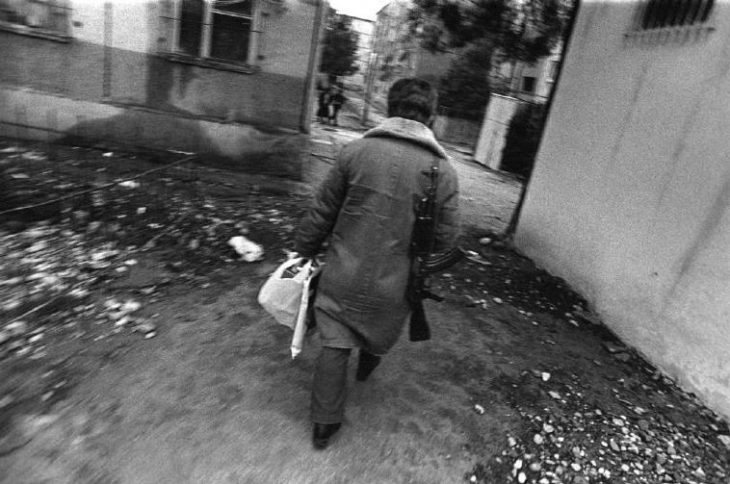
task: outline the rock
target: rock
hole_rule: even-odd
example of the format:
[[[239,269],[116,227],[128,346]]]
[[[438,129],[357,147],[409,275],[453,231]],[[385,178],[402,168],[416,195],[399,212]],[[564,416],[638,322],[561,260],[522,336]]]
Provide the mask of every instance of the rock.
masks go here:
[[[475,404],[474,406],[474,410],[477,414],[481,415],[485,413],[485,411],[484,407],[478,404]]]
[[[39,333],[30,337],[28,340],[29,343],[35,343],[43,339],[44,335],[44,333]]]
[[[529,465],[529,467],[530,471],[535,472],[539,472],[541,469],[541,464],[537,462],[534,462]]]
[[[591,324],[596,325],[600,325],[602,324],[598,316],[588,311],[579,307],[574,310],[573,314],[577,317]]]
[[[133,331],[135,332],[139,332],[144,334],[148,334],[156,331],[156,326],[152,323],[148,321],[145,321],[134,326]]]
[[[730,450],[730,436],[728,435],[719,435],[718,437],[721,442]]]
[[[615,359],[616,359],[623,362],[627,362],[631,360],[631,355],[627,353],[619,353],[613,355]]]
[[[544,442],[544,437],[540,434],[535,434],[533,438],[534,443],[538,445],[542,445]]]
[[[527,477],[525,473],[524,472],[520,472],[517,477],[517,479],[520,484],[524,484],[527,480]]]
[[[612,450],[616,452],[620,452],[620,448],[614,439],[610,439],[609,442],[609,444]]]
[[[609,353],[614,354],[628,351],[628,348],[622,345],[613,343],[613,342],[608,341],[604,341],[603,345]]]
[[[515,438],[510,436],[508,438],[508,445],[511,447],[515,447],[517,444],[517,442]]]
[[[502,304],[504,301],[502,299],[498,297],[494,297],[493,300],[496,304]]]
[[[553,425],[546,423],[544,424],[543,425],[543,429],[545,433],[549,434],[554,432],[554,430],[555,430]]]
[[[542,372],[541,375],[542,380],[545,382],[549,381],[551,377],[551,374],[548,372]]]
[[[479,244],[484,246],[488,245],[492,242],[492,238],[488,237],[483,237],[479,239]]]
[[[17,321],[10,323],[5,326],[4,331],[8,333],[11,338],[24,335],[28,331],[28,327],[26,321]]]
[[[561,398],[560,394],[558,392],[554,391],[549,391],[548,393],[553,399],[560,400]]]
[[[120,310],[123,314],[130,314],[134,312],[135,312],[141,308],[141,304],[140,303],[130,299],[126,301],[121,305]]]
[[[130,323],[131,319],[128,315],[127,317],[126,315],[115,321],[115,325],[116,327],[120,327],[125,326]]]

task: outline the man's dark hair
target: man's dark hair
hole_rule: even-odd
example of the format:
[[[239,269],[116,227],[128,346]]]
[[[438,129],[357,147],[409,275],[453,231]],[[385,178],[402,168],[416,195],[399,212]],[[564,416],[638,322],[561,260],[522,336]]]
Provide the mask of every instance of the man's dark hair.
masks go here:
[[[437,94],[434,88],[426,81],[416,78],[405,78],[397,81],[392,85],[388,93],[388,117],[400,117],[417,121],[426,124],[429,120],[434,112],[436,106]]]

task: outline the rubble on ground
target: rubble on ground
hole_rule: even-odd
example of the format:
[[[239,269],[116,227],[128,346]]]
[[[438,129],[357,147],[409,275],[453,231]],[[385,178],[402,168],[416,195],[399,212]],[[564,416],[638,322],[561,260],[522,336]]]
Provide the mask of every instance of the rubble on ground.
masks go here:
[[[198,177],[208,168],[175,167],[152,176],[129,180],[131,165],[145,163],[132,154],[71,147],[58,147],[50,154],[22,145],[11,145],[0,149],[0,171],[4,198],[3,209],[36,205],[4,216],[0,225],[0,358],[11,356],[42,358],[46,355],[44,333],[58,327],[78,338],[85,336],[88,321],[93,329],[93,340],[97,341],[122,333],[137,333],[147,338],[155,337],[159,328],[144,313],[145,306],[158,298],[159,284],[135,289],[138,300],[131,300],[127,290],[105,299],[101,296],[126,278],[142,253],[159,252],[177,283],[206,284],[206,274],[216,267],[233,264],[239,259],[254,263],[264,257],[264,246],[257,237],[263,239],[274,254],[281,250],[294,229],[300,203],[258,193],[248,194],[243,201],[222,202],[203,193]],[[229,245],[228,240],[245,241],[245,247]],[[132,176],[141,171],[138,166]]]
[[[730,439],[727,424],[691,396],[672,386],[671,392],[682,396],[683,405],[696,411],[692,421],[673,419],[674,405],[668,404],[664,408],[653,404],[645,408],[631,402],[631,390],[618,381],[613,395],[625,411],[618,414],[614,407],[593,401],[588,397],[589,385],[574,375],[567,381],[549,383],[541,379],[541,390],[551,398],[549,402],[532,402],[519,399],[520,391],[516,391],[512,403],[519,413],[523,422],[521,433],[507,436],[505,448],[493,462],[479,464],[466,478],[474,483],[511,482],[546,484],[628,483],[635,484],[726,484],[730,478],[730,453],[724,442]],[[525,374],[515,385],[531,385],[535,375]],[[671,386],[662,376],[654,375],[659,384]],[[657,387],[644,390],[663,392]]]

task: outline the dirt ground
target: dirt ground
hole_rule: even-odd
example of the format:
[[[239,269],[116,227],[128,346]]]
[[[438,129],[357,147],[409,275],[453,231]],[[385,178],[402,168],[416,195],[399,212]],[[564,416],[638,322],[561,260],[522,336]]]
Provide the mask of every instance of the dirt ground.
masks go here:
[[[444,303],[426,302],[434,339],[414,344],[403,338],[366,383],[350,383],[345,426],[325,452],[312,450],[308,409],[311,372],[318,345],[316,334],[307,340],[303,356],[292,362],[289,353],[290,330],[275,323],[256,303],[256,293],[266,277],[281,260],[306,201],[306,190],[327,168],[339,145],[358,133],[317,126],[305,184],[266,179],[189,163],[138,179],[139,185],[115,186],[102,198],[70,197],[69,202],[27,215],[0,215],[0,327],[9,338],[0,342],[0,483],[512,483],[727,483],[730,463],[728,425],[671,382],[614,337],[567,286],[498,242],[494,234],[504,228],[519,191],[519,183],[457,158],[465,211],[464,247],[481,254],[484,264],[462,263],[432,280],[433,290],[447,297]],[[39,201],[131,176],[173,159],[68,147],[33,146],[2,139],[0,161],[6,192]],[[251,263],[240,260],[226,242],[232,235],[243,235],[264,246],[264,260]],[[7,328],[21,320],[26,325],[13,333]],[[491,235],[493,244],[478,243]]]

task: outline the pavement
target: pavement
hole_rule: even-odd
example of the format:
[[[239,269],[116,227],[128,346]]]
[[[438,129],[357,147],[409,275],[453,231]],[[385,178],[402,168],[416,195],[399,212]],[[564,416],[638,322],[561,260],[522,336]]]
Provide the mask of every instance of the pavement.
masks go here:
[[[48,281],[69,272],[60,255],[58,267],[33,258],[38,254],[63,253],[68,239],[71,259],[102,252],[107,274],[89,273],[95,279],[83,304],[27,316],[27,334],[13,335],[14,349],[0,356],[0,482],[9,484],[54,483],[151,483],[436,484],[457,482],[562,484],[611,483],[728,484],[730,432],[725,422],[681,390],[613,336],[567,286],[503,246],[479,239],[504,229],[521,187],[515,180],[472,163],[467,154],[452,150],[462,189],[465,247],[481,253],[485,264],[462,264],[432,279],[432,289],[446,298],[443,303],[425,302],[434,337],[428,342],[412,343],[403,338],[365,384],[350,380],[345,424],[326,451],[313,450],[308,412],[311,374],[319,343],[316,334],[307,339],[302,357],[290,360],[290,330],[275,323],[256,302],[257,290],[278,264],[307,199],[263,192],[242,174],[200,169],[193,180],[182,170],[140,181],[140,188],[121,189],[104,203],[103,219],[91,230],[92,221],[57,222],[52,246],[38,247],[34,238],[43,231],[34,225],[19,233],[0,228],[0,255],[39,265],[44,274],[27,280]],[[145,160],[109,158],[91,149],[79,163],[80,149],[59,161],[0,160],[21,182],[49,177],[49,187],[66,186],[95,174],[145,168]],[[341,144],[362,134],[356,127],[313,126],[308,182],[313,186],[331,164]],[[146,338],[107,317],[110,299],[140,301],[135,320],[155,322],[155,337]],[[224,241],[236,232],[264,245],[265,259],[252,263],[234,259]],[[17,268],[2,264],[0,270],[3,292],[17,279]],[[10,152],[44,158],[42,153],[20,149]],[[147,248],[152,233],[157,244]]]

